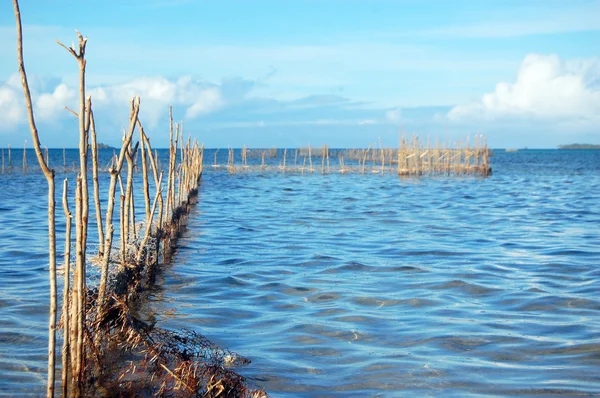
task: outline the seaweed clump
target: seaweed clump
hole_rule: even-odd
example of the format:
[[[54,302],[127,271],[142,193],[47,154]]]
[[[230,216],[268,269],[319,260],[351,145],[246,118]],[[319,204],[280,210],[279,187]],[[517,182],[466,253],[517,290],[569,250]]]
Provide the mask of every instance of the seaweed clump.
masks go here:
[[[101,317],[91,316],[86,323],[86,344],[85,385],[81,386],[85,396],[130,396],[135,395],[185,397],[247,397],[251,398],[268,397],[265,391],[251,389],[243,376],[234,371],[236,367],[250,363],[250,360],[226,349],[219,348],[204,336],[193,330],[172,331],[154,327],[136,318],[131,312],[129,306],[125,300],[113,296],[106,310]],[[96,294],[91,293],[89,297],[89,307],[93,308]],[[96,314],[93,310],[87,314]]]

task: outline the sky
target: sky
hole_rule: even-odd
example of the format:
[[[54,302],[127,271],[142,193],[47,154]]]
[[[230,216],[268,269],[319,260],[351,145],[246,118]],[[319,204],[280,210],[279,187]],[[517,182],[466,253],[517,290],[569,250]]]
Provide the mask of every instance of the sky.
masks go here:
[[[171,104],[175,121],[184,121],[184,131],[209,147],[295,147],[300,146],[365,147],[381,138],[385,146],[396,146],[401,136],[417,135],[446,142],[473,142],[476,135],[485,135],[489,146],[497,148],[554,148],[558,145],[577,142],[600,144],[600,0],[455,0],[152,0],[105,1],[21,0],[24,42],[24,55],[41,142],[50,148],[77,147],[78,123],[65,107],[78,109],[78,62],[55,42],[59,40],[68,46],[77,41],[76,29],[87,37],[87,95],[91,94],[99,141],[119,147],[123,128],[128,125],[129,101],[137,94],[141,99],[140,119],[155,148],[168,146],[168,112]],[[31,141],[16,57],[15,18],[11,2],[0,3],[0,147],[22,147],[25,140]]]

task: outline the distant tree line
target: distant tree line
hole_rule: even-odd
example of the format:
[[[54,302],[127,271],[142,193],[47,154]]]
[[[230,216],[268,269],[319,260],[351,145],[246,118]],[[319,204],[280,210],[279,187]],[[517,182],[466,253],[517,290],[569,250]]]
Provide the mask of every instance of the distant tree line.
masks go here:
[[[573,143],[575,144],[559,145],[558,148],[561,149],[600,149],[600,145],[594,144],[585,144]]]

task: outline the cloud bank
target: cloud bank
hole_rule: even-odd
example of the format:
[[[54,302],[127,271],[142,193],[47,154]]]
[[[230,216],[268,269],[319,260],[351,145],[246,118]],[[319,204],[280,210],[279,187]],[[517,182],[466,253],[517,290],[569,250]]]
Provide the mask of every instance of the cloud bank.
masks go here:
[[[211,146],[244,145],[282,145],[326,142],[331,145],[348,146],[366,145],[380,137],[393,145],[397,142],[400,125],[404,132],[437,136],[460,137],[476,133],[487,134],[492,145],[503,146],[515,145],[552,146],[574,140],[598,142],[600,130],[600,63],[598,59],[568,60],[555,55],[530,54],[525,57],[517,71],[514,82],[499,82],[494,89],[474,102],[448,106],[384,107],[332,93],[279,98],[271,94],[268,79],[226,78],[210,81],[188,76],[177,77],[147,76],[116,84],[106,84],[89,88],[87,93],[92,96],[99,135],[104,143],[118,145],[129,115],[129,100],[139,93],[141,99],[140,118],[148,131],[167,131],[169,105],[173,105],[175,120],[185,119],[186,130]],[[37,122],[55,146],[74,146],[77,142],[77,121],[63,107],[77,109],[78,95],[77,88],[64,81],[53,79],[41,79],[31,76],[31,87]],[[16,74],[0,85],[0,141],[16,144],[27,138],[27,123],[20,79]],[[154,145],[166,145],[160,133]]]
[[[580,123],[597,124],[600,120],[600,63],[597,59],[583,60],[564,60],[555,55],[528,54],[522,62],[517,73],[516,80],[512,83],[502,82],[497,84],[493,92],[485,94],[479,101],[453,107],[446,116],[452,121],[498,121],[510,119],[537,121],[562,121],[571,120]]]
[[[217,135],[225,141],[215,145],[240,145],[247,142],[244,134],[250,130],[262,131],[266,143],[269,136],[293,127],[297,131],[304,129],[318,137],[317,129],[329,129],[333,127],[360,128],[383,126],[396,134],[401,117],[400,108],[389,109],[374,107],[370,104],[331,94],[302,96],[292,99],[278,99],[260,94],[260,89],[266,85],[261,79],[225,78],[217,82],[206,81],[188,76],[173,78],[155,76],[138,78],[128,82],[88,88],[87,94],[91,95],[100,139],[106,143],[118,145],[122,134],[121,130],[128,122],[130,99],[139,94],[141,98],[140,119],[148,131],[156,130],[167,131],[169,105],[173,106],[175,120],[185,119],[186,130],[194,133],[200,140],[202,134]],[[76,141],[76,119],[65,108],[78,109],[78,89],[62,81],[53,83],[33,78],[30,82],[36,120],[44,132],[51,132],[58,140],[52,140],[52,145],[74,145]],[[14,75],[0,86],[0,135],[14,138],[14,131],[26,132],[25,105],[18,75]],[[377,137],[377,133],[370,133],[365,139],[364,144]],[[293,140],[306,141],[309,136],[300,135]],[[343,143],[344,135],[340,135],[338,142]]]

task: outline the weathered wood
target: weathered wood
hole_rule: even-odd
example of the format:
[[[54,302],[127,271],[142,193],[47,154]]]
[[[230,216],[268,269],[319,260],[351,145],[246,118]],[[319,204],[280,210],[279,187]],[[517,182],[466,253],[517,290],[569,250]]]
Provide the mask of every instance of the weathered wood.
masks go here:
[[[48,362],[47,397],[53,397],[55,389],[55,357],[57,308],[56,277],[56,245],[55,222],[55,184],[54,180],[55,174],[54,170],[49,168],[43,157],[37,129],[34,116],[31,96],[24,64],[23,53],[23,43],[21,18],[18,0],[13,0],[14,12],[16,20],[17,42],[17,57],[27,110],[28,120],[33,142],[35,152],[41,168],[47,180],[48,188],[48,225],[49,247],[49,268],[50,290],[49,326],[48,349]]]

